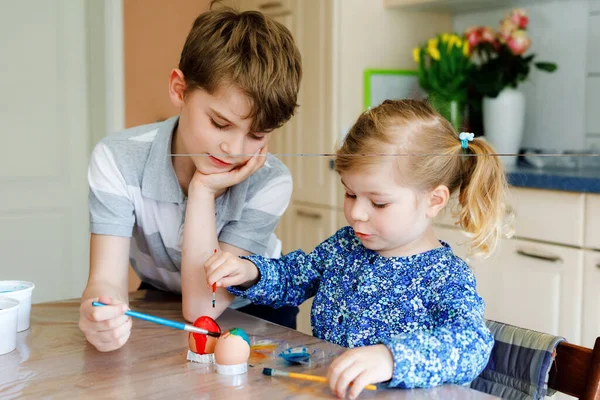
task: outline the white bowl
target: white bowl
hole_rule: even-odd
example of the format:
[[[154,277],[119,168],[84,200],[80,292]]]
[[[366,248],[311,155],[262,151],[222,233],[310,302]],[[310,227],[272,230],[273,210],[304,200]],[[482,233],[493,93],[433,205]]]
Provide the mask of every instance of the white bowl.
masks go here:
[[[24,281],[14,281],[0,281],[0,296],[12,298],[18,300],[20,303],[18,317],[18,322],[17,333],[26,330],[30,327],[30,320],[32,291],[36,287],[32,282]]]
[[[16,342],[19,306],[20,302],[17,300],[12,298],[0,296],[0,355],[12,352],[16,347]]]

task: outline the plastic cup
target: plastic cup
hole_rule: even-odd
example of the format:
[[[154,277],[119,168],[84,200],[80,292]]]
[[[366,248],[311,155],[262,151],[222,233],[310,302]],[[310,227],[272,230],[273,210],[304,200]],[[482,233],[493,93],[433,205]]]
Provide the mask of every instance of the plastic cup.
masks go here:
[[[32,296],[32,292],[35,286],[32,282],[24,281],[0,281],[0,296],[16,299],[20,302],[18,313],[18,321],[17,332],[21,332],[28,329],[30,326],[31,300]]]
[[[0,296],[0,355],[12,352],[16,347],[17,328],[18,322],[19,301],[12,298]]]

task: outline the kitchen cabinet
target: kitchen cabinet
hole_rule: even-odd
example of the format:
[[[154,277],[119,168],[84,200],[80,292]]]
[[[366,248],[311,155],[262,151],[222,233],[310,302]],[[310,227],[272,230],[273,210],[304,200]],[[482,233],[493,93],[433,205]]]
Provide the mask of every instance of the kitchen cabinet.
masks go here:
[[[466,258],[468,239],[453,223],[454,219],[447,213],[437,219],[435,229],[441,239],[449,243],[457,255],[465,259],[472,268],[477,279],[478,290],[486,303],[486,318],[492,319],[552,334],[564,336],[570,342],[592,347],[596,337],[600,335],[600,253],[598,249],[597,228],[594,223],[600,215],[599,195],[518,188],[511,187],[508,205],[515,211],[515,233],[513,239],[503,239],[494,255],[486,260],[470,259]]]
[[[596,194],[586,194],[585,199],[585,224],[584,247],[593,249],[600,250],[600,195]]]

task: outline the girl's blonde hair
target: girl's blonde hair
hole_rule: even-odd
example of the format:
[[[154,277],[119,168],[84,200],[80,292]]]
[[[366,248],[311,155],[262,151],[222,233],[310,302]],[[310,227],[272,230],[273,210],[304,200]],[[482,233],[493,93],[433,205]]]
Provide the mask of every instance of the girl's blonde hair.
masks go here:
[[[484,139],[476,138],[468,143],[468,149],[463,149],[458,135],[449,122],[425,102],[413,100],[385,101],[380,105],[362,114],[350,130],[336,156],[335,166],[338,173],[356,171],[381,162],[381,157],[393,156],[397,160],[399,181],[404,185],[425,193],[441,185],[447,186],[451,195],[458,191],[458,198],[461,208],[455,215],[460,226],[472,239],[470,253],[489,255],[494,251],[502,234],[511,235],[505,228],[505,198],[507,187],[505,172],[499,158],[491,146]]]

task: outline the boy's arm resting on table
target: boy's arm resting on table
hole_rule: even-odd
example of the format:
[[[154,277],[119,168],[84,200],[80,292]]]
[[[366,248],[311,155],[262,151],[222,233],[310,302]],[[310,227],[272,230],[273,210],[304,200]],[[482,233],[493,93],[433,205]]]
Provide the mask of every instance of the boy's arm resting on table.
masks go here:
[[[88,280],[86,287],[82,295],[82,301],[101,296],[108,296],[119,302],[128,303],[128,278],[129,256],[130,238],[114,236],[92,234],[90,241],[90,268]]]
[[[185,218],[183,236],[181,270],[182,304],[182,312],[185,319],[190,322],[194,322],[199,316],[208,316],[216,319],[231,303],[234,297],[225,290],[217,288],[215,308],[212,308],[212,290],[207,284],[204,266],[207,259],[213,254],[214,250],[220,248],[216,233],[215,204],[214,194],[200,190],[198,191],[190,191]]]
[[[445,383],[463,384],[472,381],[485,368],[493,346],[493,338],[484,321],[484,303],[476,291],[473,275],[463,277],[450,277],[451,282],[445,285],[440,293],[442,297],[437,304],[434,312],[435,326],[429,331],[419,331],[399,335],[383,341],[391,352],[394,360],[394,369],[390,387],[412,388],[417,387],[429,387]]]
[[[187,207],[184,228],[184,237],[182,251],[182,293],[184,318],[192,322],[203,314],[216,319],[232,302],[235,297],[224,288],[216,288],[216,306],[212,309],[212,288],[207,285],[205,263],[216,248],[238,256],[246,256],[252,254],[264,254],[267,248],[267,244],[279,220],[289,203],[292,191],[291,175],[288,174],[252,176],[245,179],[260,179],[266,182],[251,198],[247,199],[241,215],[236,220],[228,221],[219,234],[218,239],[216,234],[215,197],[199,185],[190,190]]]

